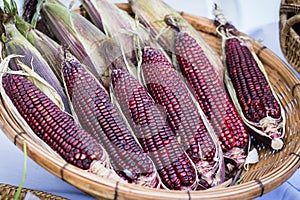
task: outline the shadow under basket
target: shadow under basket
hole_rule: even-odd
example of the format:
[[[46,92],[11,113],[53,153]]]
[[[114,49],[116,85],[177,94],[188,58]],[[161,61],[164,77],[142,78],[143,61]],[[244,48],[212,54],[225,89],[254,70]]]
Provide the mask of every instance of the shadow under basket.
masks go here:
[[[281,0],[280,11],[280,25],[279,23],[280,31],[280,41],[281,49],[285,57],[291,66],[299,73],[300,73],[300,50],[299,52],[300,46],[300,0]]]
[[[98,199],[118,199],[122,200],[135,199],[151,200],[166,199],[227,199],[252,199],[258,197],[275,189],[289,179],[298,168],[300,163],[300,83],[296,76],[286,64],[282,60],[266,47],[254,40],[251,40],[255,51],[264,65],[270,80],[286,112],[286,133],[284,137],[284,141],[285,145],[281,151],[273,151],[262,145],[256,147],[259,151],[259,162],[250,166],[248,170],[244,170],[241,175],[242,179],[239,184],[225,188],[214,188],[209,190],[199,191],[171,191],[160,189],[152,189],[136,185],[117,182],[94,175],[69,164],[60,158],[50,153],[29,137],[25,130],[21,129],[12,116],[9,110],[2,100],[0,102],[0,119],[2,130],[15,145],[22,149],[25,142],[27,146],[27,152],[28,156],[41,166],[56,176],[81,190]],[[191,25],[195,27],[199,32],[216,51],[221,55],[221,38],[217,35],[213,21],[205,18],[190,15],[182,12],[181,14]],[[131,12],[127,4],[118,4],[119,7],[129,12]]]

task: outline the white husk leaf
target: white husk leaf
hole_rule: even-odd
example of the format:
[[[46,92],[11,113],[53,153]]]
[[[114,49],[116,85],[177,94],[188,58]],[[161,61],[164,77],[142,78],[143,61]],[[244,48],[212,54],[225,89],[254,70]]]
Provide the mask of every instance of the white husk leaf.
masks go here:
[[[254,149],[249,150],[244,164],[244,169],[248,170],[249,169],[249,165],[252,164],[254,164],[258,162],[259,161],[259,157],[258,152],[256,148],[252,148]]]
[[[229,179],[220,184],[206,190],[212,190],[221,188],[225,188],[229,187],[232,182],[232,179]]]
[[[26,75],[29,80],[33,83],[44,93],[62,110],[64,110],[64,105],[60,96],[53,87],[42,78],[30,68],[24,64],[23,63],[19,63],[19,66],[27,73],[23,74]]]

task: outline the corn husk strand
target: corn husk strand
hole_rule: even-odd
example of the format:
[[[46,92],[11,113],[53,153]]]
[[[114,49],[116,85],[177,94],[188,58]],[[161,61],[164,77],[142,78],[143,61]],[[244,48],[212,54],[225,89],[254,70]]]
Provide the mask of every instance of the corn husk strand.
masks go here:
[[[105,38],[101,44],[102,48],[102,50],[101,54],[105,60],[106,66],[108,66],[109,70],[112,70],[120,68],[121,69],[130,71],[132,74],[136,74],[136,66],[129,60],[125,58],[125,54],[123,53],[121,48],[116,41],[112,38]]]

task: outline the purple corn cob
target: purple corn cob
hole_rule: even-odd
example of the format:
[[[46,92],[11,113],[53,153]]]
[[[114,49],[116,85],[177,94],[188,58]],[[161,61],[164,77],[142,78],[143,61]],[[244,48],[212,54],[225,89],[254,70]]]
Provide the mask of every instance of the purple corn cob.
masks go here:
[[[238,39],[235,38],[226,40],[226,64],[229,75],[237,92],[237,94],[240,104],[241,105],[246,118],[251,121],[256,123],[268,115],[273,118],[280,119],[281,115],[280,105],[274,97],[271,90],[269,85],[263,73],[262,73],[248,48],[248,47],[242,45]]]
[[[104,148],[108,153],[112,166],[119,175],[129,182],[155,187],[157,183],[156,170],[152,161],[139,145],[127,127],[124,121],[112,103],[108,94],[104,87],[99,83],[97,79],[90,74],[76,59],[70,58],[66,58],[63,65],[63,74],[71,102],[81,125],[88,132],[93,135],[96,139]]]
[[[178,64],[182,73],[194,94],[206,116],[212,125],[216,133],[219,137],[219,141],[225,156],[235,163],[233,164],[237,167],[244,163],[246,154],[245,151],[248,143],[249,137],[242,119],[227,93],[223,84],[217,74],[213,66],[196,40],[187,33],[182,31],[174,24],[169,24],[176,30],[175,45],[175,52]],[[166,23],[170,23],[172,21],[166,18]]]
[[[276,97],[276,95],[267,79],[268,78],[263,66],[259,59],[251,48],[251,43],[240,37],[241,33],[231,24],[227,22],[223,14],[216,5],[214,12],[216,17],[215,24],[218,26],[219,32],[222,36],[222,40],[224,45],[223,53],[224,63],[226,67],[226,71],[228,76],[226,83],[230,95],[236,107],[240,108],[240,113],[249,129],[249,132],[257,139],[266,143],[276,150],[280,150],[283,146],[284,127],[285,121],[285,115],[279,100]]]
[[[210,133],[204,123],[197,107],[187,87],[181,79],[179,75],[165,56],[160,50],[148,47],[143,50],[142,73],[145,80],[144,80],[150,94],[154,98],[155,103],[162,106],[167,115],[167,122],[175,134],[181,139],[181,143],[187,154],[195,164],[201,177],[206,184],[202,183],[204,188],[208,188],[223,181],[224,175],[224,170],[221,172],[215,172],[219,166],[214,159],[217,153],[216,146],[220,145],[214,142],[210,134],[215,134],[214,132]],[[211,171],[214,171],[213,175],[203,173],[203,166],[211,166]],[[222,164],[223,158],[218,161]]]
[[[6,93],[13,103],[21,115],[25,120],[36,135],[46,143],[56,152],[69,163],[70,163],[82,169],[91,169],[91,164],[95,161],[100,161],[102,165],[106,159],[106,155],[101,145],[99,145],[95,139],[85,131],[66,113],[61,110],[40,90],[31,82],[23,76],[14,74],[4,74],[2,81],[3,86]]]
[[[126,117],[140,143],[143,148],[149,155],[152,159],[155,165],[162,183],[163,187],[173,190],[194,189],[197,183],[197,173],[192,163],[178,142],[172,131],[165,120],[163,113],[157,108],[153,100],[149,95],[144,87],[132,76],[125,71],[119,69],[117,70],[113,70],[111,75],[112,79],[112,84],[115,97],[122,111]]]

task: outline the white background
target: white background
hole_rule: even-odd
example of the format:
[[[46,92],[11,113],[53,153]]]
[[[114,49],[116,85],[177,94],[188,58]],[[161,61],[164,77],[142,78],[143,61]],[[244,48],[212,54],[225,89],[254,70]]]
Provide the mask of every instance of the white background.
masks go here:
[[[213,19],[211,12],[213,7],[213,3],[218,3],[222,9],[227,19],[231,22],[241,31],[258,40],[259,40],[281,58],[285,61],[280,48],[279,41],[279,14],[280,0],[218,0],[214,1],[208,0],[188,0],[184,1],[180,0],[165,0],[165,2],[172,6],[177,10],[200,16],[206,17]],[[27,170],[27,175],[23,187],[44,191],[72,199],[94,199],[80,191],[46,171],[28,157]],[[5,183],[13,185],[18,185],[21,180],[23,168],[23,152],[20,150],[0,131],[0,183]],[[256,200],[281,199],[300,199],[300,195],[299,191],[300,185],[300,173],[299,169],[288,181],[273,191]],[[65,0],[63,2],[67,4],[71,1]],[[113,2],[127,2],[125,1],[118,1],[114,0]],[[0,0],[0,5],[2,6],[2,0]],[[18,1],[22,3],[23,0]]]

